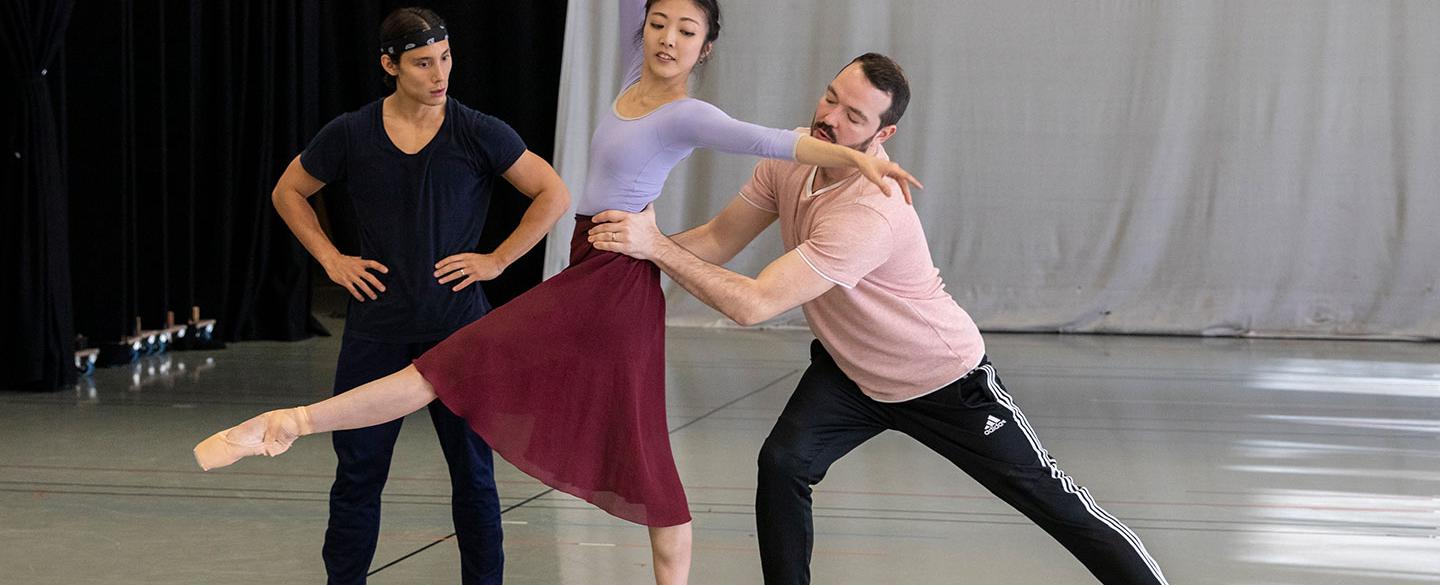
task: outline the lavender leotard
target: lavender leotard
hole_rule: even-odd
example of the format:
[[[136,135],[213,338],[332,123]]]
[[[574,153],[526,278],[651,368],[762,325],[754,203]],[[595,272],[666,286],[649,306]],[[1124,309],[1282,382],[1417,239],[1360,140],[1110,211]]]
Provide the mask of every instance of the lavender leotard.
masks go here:
[[[670,170],[697,148],[706,148],[732,154],[743,154],[794,161],[796,145],[802,136],[793,131],[768,128],[733,119],[718,108],[699,99],[685,98],[664,105],[641,117],[629,119],[620,116],[613,105],[603,113],[592,138],[586,184],[577,208],[578,214],[591,215],[610,209],[638,212],[658,197]],[[628,89],[639,80],[643,59],[642,46],[631,37],[636,27],[645,23],[644,0],[620,0],[620,32],[627,71],[622,87]]]

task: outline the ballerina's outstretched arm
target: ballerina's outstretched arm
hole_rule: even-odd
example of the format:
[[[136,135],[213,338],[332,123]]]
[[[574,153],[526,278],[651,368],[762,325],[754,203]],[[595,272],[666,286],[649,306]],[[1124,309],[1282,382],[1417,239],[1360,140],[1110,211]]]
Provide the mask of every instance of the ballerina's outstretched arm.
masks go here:
[[[847,147],[824,141],[789,130],[774,129],[734,119],[714,105],[698,100],[690,100],[675,105],[677,122],[663,126],[661,136],[668,144],[710,149],[733,154],[745,154],[775,159],[792,160],[806,165],[854,168],[888,195],[902,194],[907,202],[911,202],[911,186],[923,188],[922,184],[899,164]]]

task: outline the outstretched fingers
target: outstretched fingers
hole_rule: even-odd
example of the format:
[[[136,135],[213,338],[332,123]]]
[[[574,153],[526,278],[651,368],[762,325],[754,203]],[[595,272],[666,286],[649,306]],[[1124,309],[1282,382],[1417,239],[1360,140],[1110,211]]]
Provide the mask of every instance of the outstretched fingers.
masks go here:
[[[923,184],[915,177],[898,164],[892,162],[890,167],[887,171],[886,175],[892,179],[896,180],[907,204],[913,204],[911,185],[923,189]]]

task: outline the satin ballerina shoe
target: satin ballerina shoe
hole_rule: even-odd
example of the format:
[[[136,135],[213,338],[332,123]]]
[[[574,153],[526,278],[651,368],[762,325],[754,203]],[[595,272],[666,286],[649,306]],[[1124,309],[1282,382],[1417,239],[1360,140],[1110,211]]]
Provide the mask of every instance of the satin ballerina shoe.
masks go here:
[[[227,466],[245,457],[259,455],[274,457],[286,451],[297,438],[313,431],[307,407],[300,407],[266,412],[239,425],[215,434],[198,444],[193,451],[196,461],[203,470],[207,471]]]

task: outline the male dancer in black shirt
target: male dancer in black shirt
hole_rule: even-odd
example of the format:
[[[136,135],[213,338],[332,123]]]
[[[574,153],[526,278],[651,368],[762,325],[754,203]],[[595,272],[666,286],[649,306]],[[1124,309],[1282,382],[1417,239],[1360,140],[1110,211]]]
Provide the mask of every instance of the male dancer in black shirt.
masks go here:
[[[407,8],[392,12],[382,24],[380,61],[395,92],[327,124],[281,176],[273,194],[273,205],[331,279],[352,294],[334,387],[337,394],[399,370],[454,331],[482,316],[490,307],[478,282],[492,279],[539,241],[569,206],[568,190],[550,165],[529,150],[510,126],[447,97],[451,57],[444,22],[430,10]],[[402,420],[373,427],[333,433],[339,465],[331,493],[331,514],[322,552],[331,584],[363,584],[378,541],[381,494]],[[460,419],[437,400],[428,407],[451,473],[453,513],[465,584],[500,584],[503,570],[500,517],[490,448]],[[360,255],[345,255],[328,240],[306,199],[330,182],[345,182],[352,197],[360,234]],[[491,254],[475,254],[495,177],[502,177],[533,201],[515,231]]]

